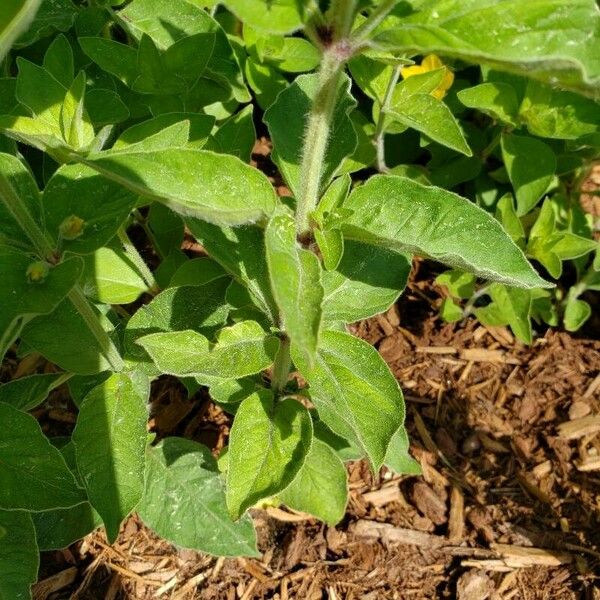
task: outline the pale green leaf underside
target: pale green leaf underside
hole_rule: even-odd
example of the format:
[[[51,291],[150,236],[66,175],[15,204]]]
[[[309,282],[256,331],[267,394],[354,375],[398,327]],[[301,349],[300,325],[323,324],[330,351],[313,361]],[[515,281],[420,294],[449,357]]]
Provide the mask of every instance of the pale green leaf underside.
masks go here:
[[[181,438],[167,438],[156,446],[148,448],[147,453],[144,497],[138,508],[142,520],[160,536],[180,546],[222,556],[258,556],[255,535],[251,519],[247,517],[233,523],[227,512],[224,487],[216,462],[207,448],[193,441]]]
[[[454,57],[478,64],[486,64],[576,90],[597,95],[600,84],[600,13],[594,0],[470,0],[444,0],[433,3],[422,10],[417,10],[423,3],[418,0],[411,0],[405,3],[415,6],[416,11],[404,18],[388,20],[384,26],[389,26],[375,37],[375,43],[398,52],[420,54],[436,53]]]
[[[233,518],[237,519],[250,507],[260,500],[277,494],[289,485],[302,466],[312,443],[312,421],[306,408],[293,398],[275,402],[269,392],[261,394],[255,393],[243,401],[237,411],[231,431],[228,452],[228,465],[226,498],[229,511]]]
[[[370,244],[383,246],[397,251],[426,256],[455,268],[466,270],[486,279],[524,288],[552,287],[538,275],[520,250],[507,235],[498,221],[473,203],[451,192],[432,186],[426,186],[406,178],[395,176],[376,176],[352,192],[344,207],[355,211],[343,226],[346,237]]]
[[[369,458],[374,470],[378,470],[383,463],[390,440],[404,421],[404,405],[403,396],[396,380],[379,354],[371,345],[344,332],[324,331],[321,335],[315,366],[311,369],[301,357],[293,353],[292,359],[309,384],[311,397],[323,422],[337,434],[351,441]]]
[[[140,500],[143,492],[144,462],[144,450],[146,442],[146,427],[148,416],[147,403],[150,391],[148,379],[132,372],[131,374],[115,374],[90,392],[84,399],[73,435],[76,452],[78,470],[82,477],[91,503],[103,519],[109,541],[115,541],[121,521],[130,513]]]

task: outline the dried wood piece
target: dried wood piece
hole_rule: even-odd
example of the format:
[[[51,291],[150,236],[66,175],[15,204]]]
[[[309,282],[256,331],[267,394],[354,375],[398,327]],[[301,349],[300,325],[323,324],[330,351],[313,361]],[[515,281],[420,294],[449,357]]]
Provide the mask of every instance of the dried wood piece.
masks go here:
[[[431,520],[435,525],[441,525],[447,522],[447,509],[445,501],[441,498],[436,493],[430,486],[423,482],[419,481],[414,486],[412,492],[412,500],[420,512]]]
[[[397,484],[394,485],[383,487],[377,490],[363,494],[363,499],[370,504],[377,507],[383,506],[391,502],[401,500],[401,493]]]
[[[481,362],[485,362],[508,363],[518,359],[506,358],[504,350],[496,350],[480,348],[471,348],[469,349],[464,349],[460,351],[460,358],[468,361]]]
[[[377,540],[387,543],[396,543],[405,544],[428,548],[439,548],[443,546],[447,543],[444,537],[410,529],[397,527],[386,523],[380,523],[368,520],[358,520],[354,526],[354,534],[358,537],[373,541]]]
[[[577,462],[576,466],[578,470],[586,472],[596,470],[600,470],[600,455],[595,457],[588,457],[583,460]]]
[[[600,432],[600,415],[594,415],[580,418],[565,422],[559,425],[557,429],[558,429],[559,436],[565,439],[576,439],[588,435]]]
[[[79,570],[75,567],[70,567],[36,584],[32,587],[33,597],[34,600],[46,600],[51,595],[72,584],[75,580]]]
[[[422,346],[414,348],[417,353],[438,354],[457,354],[459,349],[449,346],[431,346],[425,347]]]
[[[506,566],[514,568],[520,568],[536,566],[541,566],[554,567],[573,563],[573,555],[568,553],[544,549],[502,544],[491,544],[491,548],[498,554]]]
[[[594,393],[598,390],[600,389],[600,372],[589,385],[584,394],[583,393],[583,398],[591,398]]]
[[[457,486],[453,486],[450,501],[450,509],[448,529],[448,537],[450,542],[455,543],[461,541],[464,535],[464,496],[461,490]]]

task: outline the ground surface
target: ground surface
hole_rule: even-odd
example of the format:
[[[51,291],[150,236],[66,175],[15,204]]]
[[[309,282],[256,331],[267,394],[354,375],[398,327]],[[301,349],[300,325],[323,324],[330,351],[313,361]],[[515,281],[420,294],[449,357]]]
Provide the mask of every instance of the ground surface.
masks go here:
[[[44,554],[35,600],[144,600],[152,598],[179,600],[327,599],[352,600],[457,598],[461,600],[600,599],[600,309],[594,296],[594,316],[578,336],[549,331],[538,337],[532,347],[524,347],[505,329],[489,329],[472,320],[446,326],[436,316],[444,292],[431,283],[435,274],[428,263],[417,263],[406,295],[386,314],[356,325],[352,331],[375,345],[400,382],[405,393],[412,453],[422,465],[423,477],[399,478],[384,471],[376,481],[362,462],[349,465],[351,497],[345,519],[335,528],[277,508],[255,512],[263,560],[223,560],[171,547],[142,526],[135,516],[125,523],[117,543],[108,547],[101,530],[66,550]],[[226,443],[229,420],[202,391],[189,400],[177,381],[165,377],[154,384],[151,427],[161,436],[180,435],[201,441],[217,451]],[[76,416],[60,389],[37,414],[47,432],[69,433]],[[11,376],[45,368],[37,361],[10,366]],[[257,145],[259,167],[269,170],[263,159],[269,147]],[[590,212],[597,210],[596,199],[590,198]]]

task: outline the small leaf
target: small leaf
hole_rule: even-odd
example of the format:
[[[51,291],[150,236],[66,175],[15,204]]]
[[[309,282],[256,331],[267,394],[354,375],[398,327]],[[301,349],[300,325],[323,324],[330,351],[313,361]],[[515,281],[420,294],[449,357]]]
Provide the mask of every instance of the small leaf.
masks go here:
[[[589,318],[592,314],[592,309],[589,303],[581,299],[569,297],[565,309],[564,320],[565,330],[573,332],[578,331]]]
[[[405,427],[401,426],[395,433],[390,442],[386,455],[385,462],[385,466],[392,470],[396,475],[421,475],[422,471],[418,462],[409,455],[409,442],[407,433]]]
[[[86,79],[85,72],[81,71],[75,79],[67,92],[61,108],[60,119],[61,131],[64,138],[68,145],[76,149],[80,149],[85,148],[90,145],[94,138],[95,134],[93,126],[84,107],[86,88]]]
[[[515,335],[526,344],[531,344],[532,340],[532,333],[530,317],[531,313],[532,296],[530,290],[521,290],[497,284],[492,284],[489,289],[490,295],[495,304],[500,307],[505,319]]]
[[[352,192],[344,207],[354,211],[343,227],[345,237],[399,251],[424,255],[455,268],[466,270],[484,278],[527,288],[551,286],[534,271],[521,251],[506,234],[500,224],[490,215],[466,199],[440,188],[426,186],[402,177],[390,176],[375,176]]]
[[[273,3],[266,0],[225,0],[224,5],[243,22],[249,24],[255,29],[269,33],[277,33],[282,34],[291,33],[301,27],[303,11],[300,4],[294,0],[279,0]]]
[[[323,288],[321,282],[321,268],[317,257],[311,252],[300,247],[296,240],[296,231],[294,219],[287,215],[277,215],[270,220],[265,232],[266,254],[273,294],[280,309],[283,328],[290,337],[292,345],[308,364],[312,364],[316,350],[321,322],[321,305],[323,298]]]
[[[150,152],[124,152],[114,155],[101,153],[89,156],[85,163],[102,174],[118,182],[135,193],[160,201],[182,215],[192,216],[223,225],[238,225],[263,219],[273,212],[276,202],[274,189],[266,177],[256,169],[243,163],[234,156],[218,155],[201,150],[176,148]]]
[[[515,191],[515,195],[517,202],[517,215],[522,216],[526,214],[536,205],[548,188],[554,176],[556,168],[556,158],[549,146],[537,139],[509,134],[503,134],[501,143],[503,159],[511,182]]]
[[[524,245],[525,233],[523,225],[515,210],[512,194],[505,194],[498,202],[496,208],[496,217],[502,224],[507,233],[509,234],[512,240],[520,246]]]
[[[0,488],[0,509],[16,510],[42,511],[73,506],[86,500],[84,491],[78,486],[74,476],[67,466],[59,450],[54,447],[45,436],[35,418],[7,404],[0,403],[0,420],[3,425],[0,435],[0,480],[4,483]]]
[[[449,323],[458,321],[463,319],[464,317],[463,309],[450,298],[445,298],[442,302],[440,309],[440,316],[444,321]]]
[[[348,486],[346,470],[343,463],[332,448],[315,437],[305,462],[291,484],[282,492],[278,496],[282,503],[295,510],[310,514],[332,526],[336,525],[344,516],[348,499]]]
[[[435,282],[439,285],[446,287],[451,296],[463,299],[468,299],[473,295],[475,288],[476,278],[470,274],[460,270],[451,270],[443,273],[437,277],[436,276]]]
[[[230,435],[228,455],[227,489],[226,494],[228,510],[234,519],[238,519],[246,510],[260,500],[277,494],[288,486],[301,468],[310,449],[312,441],[312,422],[306,408],[299,402],[290,398],[275,402],[271,394],[268,392],[261,394],[256,393],[243,400],[236,413]]]
[[[0,510],[0,571],[3,575],[0,579],[0,597],[4,600],[29,600],[31,596],[31,587],[37,580],[39,564],[39,553],[31,514],[21,511],[10,511]]]
[[[347,324],[385,312],[397,299],[406,286],[411,265],[407,256],[393,251],[348,240],[344,244],[344,252],[341,262],[335,270],[323,273],[323,310],[324,320],[328,322],[342,321]]]
[[[253,105],[249,105],[225,121],[216,131],[207,144],[206,148],[221,153],[231,154],[239,158],[246,163],[250,162],[253,147],[256,140],[256,133],[253,118]]]
[[[182,377],[215,377],[225,379],[236,379],[260,372],[272,364],[279,345],[278,338],[266,335],[258,323],[251,321],[244,321],[220,331],[216,345],[212,346],[207,338],[194,331],[188,331],[150,334],[139,339],[137,343],[145,349],[161,372]]]
[[[133,374],[115,374],[90,392],[84,399],[73,435],[78,470],[82,477],[92,506],[98,511],[105,525],[109,542],[113,543],[118,534],[120,524],[136,506],[142,497],[144,477],[144,449],[146,444],[148,412],[147,404],[150,392],[149,382],[143,375]]]
[[[69,377],[62,373],[48,373],[44,374],[36,374],[12,380],[0,385],[0,402],[8,404],[23,411],[28,411],[33,409],[46,400],[50,392],[63,383]]]
[[[470,108],[477,109],[495,119],[512,126],[517,126],[519,107],[519,101],[516,93],[513,87],[506,83],[498,82],[486,82],[473,87],[461,90],[456,94],[461,103]]]
[[[313,232],[323,260],[323,265],[327,271],[335,270],[338,266],[344,253],[344,240],[343,235],[340,229],[333,229],[325,230],[315,229]]]
[[[315,74],[298,76],[291,85],[279,94],[276,101],[265,113],[264,120],[268,126],[274,147],[272,157],[295,196],[299,195],[301,180],[301,152],[305,135],[308,116],[318,88],[319,76]],[[326,187],[338,170],[343,160],[354,152],[357,144],[357,137],[350,119],[348,115],[357,104],[350,92],[350,79],[344,75],[340,84],[331,127],[336,144],[330,144],[324,157],[322,168],[323,175],[320,183],[322,190]]]
[[[256,539],[251,519],[247,516],[234,523],[227,513],[224,488],[215,460],[207,448],[191,440],[173,437],[164,439],[156,446],[147,448],[144,498],[138,508],[140,516],[146,525],[163,538],[183,548],[188,548],[221,556],[259,556],[256,547]]]
[[[359,447],[376,471],[381,467],[391,438],[404,421],[404,403],[402,393],[397,382],[386,364],[375,349],[367,343],[344,332],[323,331],[315,365],[312,369],[300,355],[292,354],[293,361],[309,384],[311,397],[323,422],[337,434]]]
[[[74,58],[71,44],[63,34],[59,34],[53,40],[44,54],[43,67],[57,80],[67,89],[72,85],[74,77]]]

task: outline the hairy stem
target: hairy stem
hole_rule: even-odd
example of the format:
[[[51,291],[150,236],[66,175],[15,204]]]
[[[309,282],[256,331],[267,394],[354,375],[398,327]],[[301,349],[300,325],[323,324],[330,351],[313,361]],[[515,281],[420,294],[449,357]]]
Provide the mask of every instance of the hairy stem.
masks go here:
[[[125,365],[116,347],[102,326],[98,317],[80,287],[77,285],[69,292],[68,297],[86,323],[86,325],[97,341],[101,349],[103,354],[109,363],[113,371],[121,371]]]
[[[149,268],[128,236],[125,228],[121,227],[118,232],[119,239],[128,257],[134,264],[137,269],[142,276],[149,289],[149,292],[154,295],[159,291],[159,287],[152,272]]]
[[[393,69],[380,109],[380,113],[378,118],[374,140],[377,152],[377,167],[378,171],[384,173],[389,170],[385,161],[385,120],[390,107],[392,96],[399,79],[401,67],[396,65]]]
[[[371,33],[380,25],[398,3],[399,0],[382,0],[360,27],[358,27],[354,33],[353,38],[356,42],[361,43],[366,42]]]
[[[290,344],[290,339],[286,336],[281,339],[279,349],[276,355],[272,373],[271,386],[276,395],[281,394],[288,380],[291,367]]]

